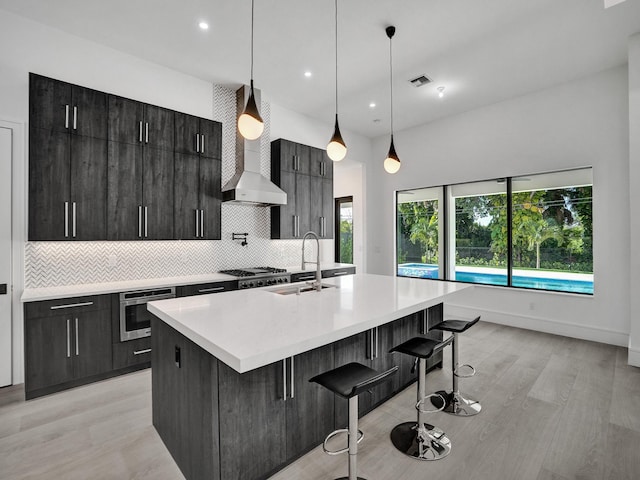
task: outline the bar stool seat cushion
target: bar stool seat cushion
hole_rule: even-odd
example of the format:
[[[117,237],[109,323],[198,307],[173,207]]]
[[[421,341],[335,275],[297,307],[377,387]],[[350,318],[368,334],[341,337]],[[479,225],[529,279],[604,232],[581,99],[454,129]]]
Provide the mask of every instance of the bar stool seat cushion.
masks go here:
[[[352,362],[323,373],[311,378],[308,382],[314,382],[319,384],[339,395],[344,398],[350,398],[387,380],[389,376],[397,371],[397,367],[382,373],[367,366],[356,362]]]
[[[392,348],[389,352],[397,352],[406,354],[420,358],[430,358],[434,352],[439,351],[441,343],[438,341],[423,337],[414,337]]]
[[[446,320],[432,327],[434,329],[456,333],[461,333],[467,330],[474,325],[480,320],[480,315],[474,319],[470,321],[462,320]]]

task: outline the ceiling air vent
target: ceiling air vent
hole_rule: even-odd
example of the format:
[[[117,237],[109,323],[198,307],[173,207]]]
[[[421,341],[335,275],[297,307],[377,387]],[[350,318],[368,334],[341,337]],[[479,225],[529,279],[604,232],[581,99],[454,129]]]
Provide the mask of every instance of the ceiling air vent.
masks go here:
[[[432,80],[426,76],[422,75],[410,80],[410,82],[413,86],[418,87],[425,85],[432,82]]]

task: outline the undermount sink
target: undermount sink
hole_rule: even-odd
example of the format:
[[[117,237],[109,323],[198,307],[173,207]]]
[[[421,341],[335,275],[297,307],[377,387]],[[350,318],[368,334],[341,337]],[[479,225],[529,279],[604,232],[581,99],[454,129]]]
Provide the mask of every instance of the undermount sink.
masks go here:
[[[312,285],[306,283],[301,285],[295,284],[285,286],[274,289],[269,291],[280,295],[284,295],[299,294],[303,293],[316,291],[316,287]],[[321,284],[321,289],[332,288],[336,288],[336,285],[326,284]]]

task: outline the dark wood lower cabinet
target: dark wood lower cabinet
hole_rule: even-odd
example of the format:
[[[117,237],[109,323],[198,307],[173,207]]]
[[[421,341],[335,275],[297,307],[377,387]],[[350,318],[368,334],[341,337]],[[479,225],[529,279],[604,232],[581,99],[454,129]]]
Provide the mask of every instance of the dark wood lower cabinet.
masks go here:
[[[360,395],[360,415],[388,399],[416,378],[415,374],[410,375],[411,361],[387,352],[392,346],[418,334],[427,319],[441,319],[441,306],[429,308],[429,315],[414,314],[370,330],[313,350],[241,374],[226,365],[157,318],[152,319],[152,368],[153,423],[172,456],[187,479],[242,480],[264,479],[322,442],[333,429],[346,427],[348,402],[316,384],[309,383],[309,378],[338,366],[354,361],[366,364],[383,371],[401,362],[401,375],[382,387]]]

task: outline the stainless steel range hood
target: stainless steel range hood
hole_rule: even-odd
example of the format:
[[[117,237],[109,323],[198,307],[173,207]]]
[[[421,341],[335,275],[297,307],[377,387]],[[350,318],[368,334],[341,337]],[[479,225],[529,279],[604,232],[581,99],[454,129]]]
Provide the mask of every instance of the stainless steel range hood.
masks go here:
[[[270,207],[270,206],[287,205],[287,194],[260,173],[260,137],[256,140],[247,140],[242,137],[236,127],[236,173],[222,189],[222,201]],[[236,92],[237,108],[237,116],[241,115],[249,94],[249,86],[243,86]],[[256,103],[260,106],[260,90],[254,89]]]

